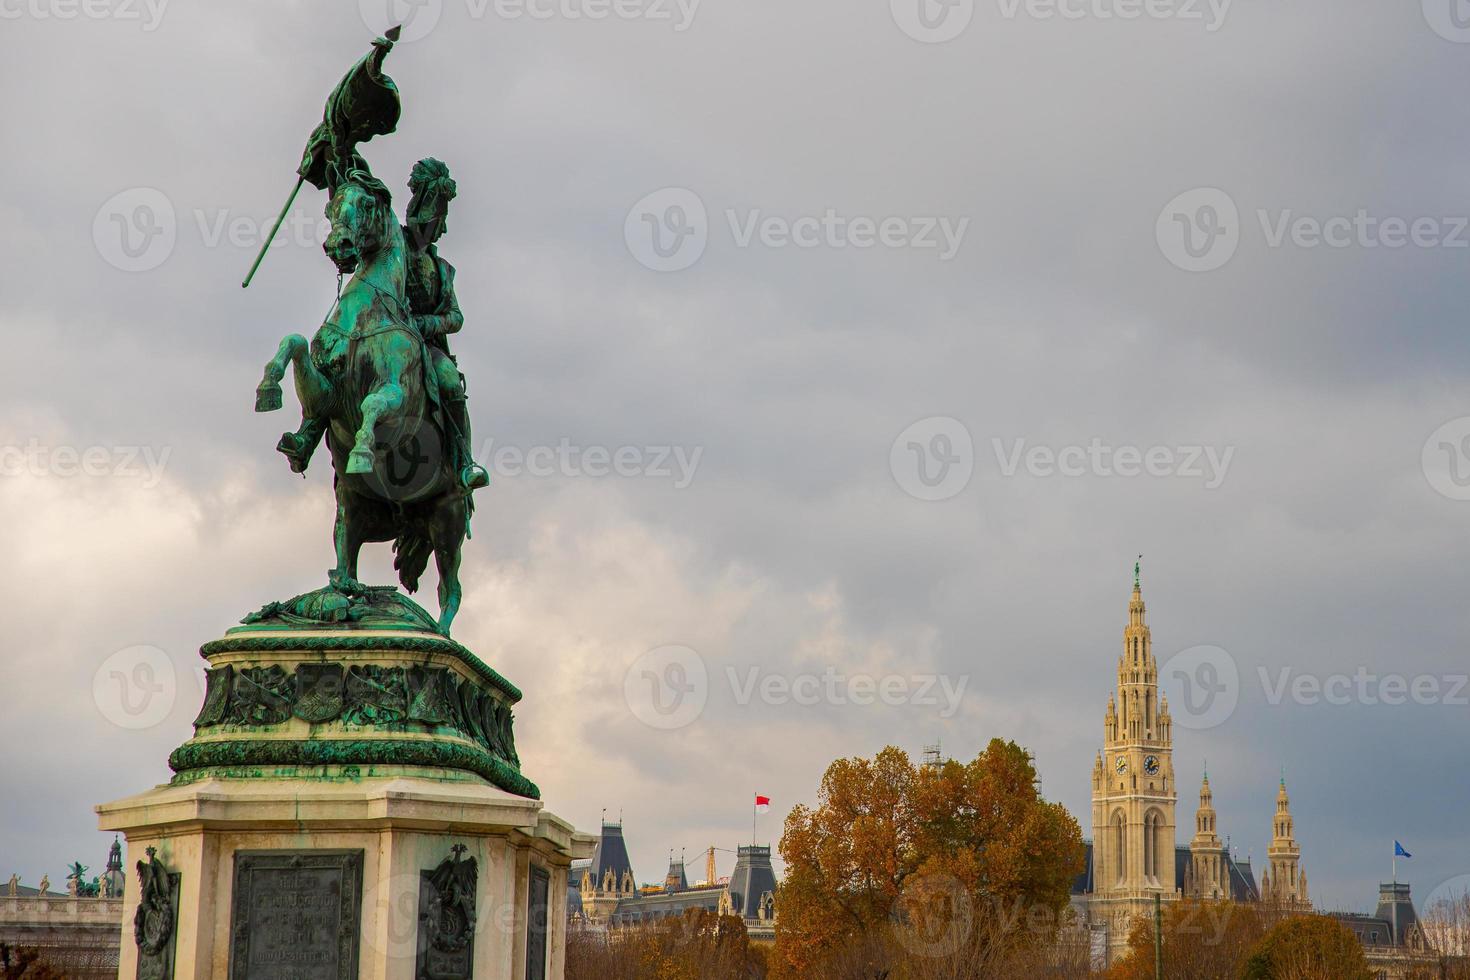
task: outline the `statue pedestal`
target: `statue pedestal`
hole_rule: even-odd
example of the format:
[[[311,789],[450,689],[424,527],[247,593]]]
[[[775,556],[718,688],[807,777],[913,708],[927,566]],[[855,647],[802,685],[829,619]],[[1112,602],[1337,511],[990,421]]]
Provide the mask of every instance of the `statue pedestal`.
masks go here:
[[[130,859],[140,861],[140,883],[126,890],[119,978],[172,976],[189,980],[495,978],[561,979],[564,973],[567,870],[572,860],[590,855],[595,841],[545,810],[535,786],[521,774],[513,740],[511,708],[521,693],[457,643],[424,630],[247,627],[202,648],[211,670],[195,736],[172,754],[173,782],[98,808],[100,828],[125,833]]]

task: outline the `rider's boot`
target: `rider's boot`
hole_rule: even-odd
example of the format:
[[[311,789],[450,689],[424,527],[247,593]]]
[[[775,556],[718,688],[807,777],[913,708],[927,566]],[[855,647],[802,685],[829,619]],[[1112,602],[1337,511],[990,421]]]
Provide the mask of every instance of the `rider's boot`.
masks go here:
[[[326,420],[319,418],[305,418],[300,428],[294,433],[284,433],[275,449],[287,457],[292,472],[300,474],[305,472],[313,454],[326,429]]]
[[[459,481],[463,489],[469,492],[489,486],[490,480],[488,471],[472,459],[471,452],[472,442],[470,434],[470,423],[467,407],[467,400],[462,392],[453,392],[443,400],[457,434],[458,444],[458,458],[463,461],[458,474]]]

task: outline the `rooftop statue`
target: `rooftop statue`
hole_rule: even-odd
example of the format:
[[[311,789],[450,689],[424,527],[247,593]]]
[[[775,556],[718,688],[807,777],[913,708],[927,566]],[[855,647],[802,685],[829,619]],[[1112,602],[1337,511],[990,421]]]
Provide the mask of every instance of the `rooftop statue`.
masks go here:
[[[472,460],[465,382],[446,340],[464,325],[454,288],[454,269],[436,251],[457,186],[444,163],[428,157],[413,167],[406,226],[397,222],[388,187],[373,175],[357,144],[394,131],[401,111],[397,87],[381,68],[398,35],[394,28],[355,64],[329,96],[323,120],[309,138],[284,215],[304,182],[327,192],[330,232],[323,248],[338,271],[338,295],[329,313],[310,341],[298,333],[283,338],[256,391],[256,412],[282,408],[281,382],[290,368],[303,414],[301,427],[282,436],[278,446],[294,472],[303,474],[323,437],[333,464],[337,514],[333,530],[336,559],[325,589],[267,606],[246,621],[350,622],[387,616],[412,624],[423,611],[391,589],[365,587],[357,581],[358,552],[365,542],[392,541],[400,584],[413,594],[432,554],[439,576],[437,630],[447,635],[460,604],[459,560],[473,510],[472,492],[488,484],[488,473]]]

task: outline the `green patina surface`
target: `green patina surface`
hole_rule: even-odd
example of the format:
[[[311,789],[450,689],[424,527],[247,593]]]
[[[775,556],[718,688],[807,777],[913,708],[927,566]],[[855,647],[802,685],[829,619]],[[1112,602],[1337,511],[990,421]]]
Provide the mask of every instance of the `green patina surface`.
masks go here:
[[[175,771],[174,784],[184,784],[219,775],[230,778],[271,776],[270,768],[324,766],[366,769],[362,776],[372,776],[370,766],[417,766],[457,770],[472,773],[500,788],[520,796],[540,800],[539,787],[504,762],[482,750],[457,743],[428,740],[363,739],[305,740],[244,739],[227,741],[186,743],[170,754],[169,765]]]
[[[471,672],[503,693],[513,703],[521,700],[523,692],[459,643],[446,637],[432,636],[361,636],[345,630],[341,634],[305,635],[288,631],[263,631],[234,634],[204,644],[199,651],[206,660],[215,654],[238,653],[329,652],[339,653],[357,651],[374,652],[447,653],[457,657]]]
[[[457,186],[444,162],[427,156],[411,168],[405,223],[399,223],[388,186],[372,173],[357,144],[395,131],[402,111],[398,88],[382,68],[399,35],[396,27],[375,41],[329,94],[321,123],[308,139],[291,196],[261,250],[261,256],[304,182],[327,192],[330,230],[322,247],[338,271],[337,301],[313,336],[287,334],[265,366],[254,400],[257,413],[283,408],[282,382],[290,372],[302,411],[299,428],[283,433],[277,445],[294,473],[303,473],[323,440],[331,458],[337,512],[331,532],[337,562],[328,575],[329,588],[262,608],[250,621],[360,621],[374,616],[380,597],[357,580],[360,548],[367,542],[392,541],[399,583],[414,594],[432,557],[438,573],[439,619],[411,612],[410,617],[447,636],[461,603],[460,562],[474,507],[472,493],[488,485],[489,473],[473,461],[466,383],[448,341],[465,323],[454,290],[454,268],[437,252]]]

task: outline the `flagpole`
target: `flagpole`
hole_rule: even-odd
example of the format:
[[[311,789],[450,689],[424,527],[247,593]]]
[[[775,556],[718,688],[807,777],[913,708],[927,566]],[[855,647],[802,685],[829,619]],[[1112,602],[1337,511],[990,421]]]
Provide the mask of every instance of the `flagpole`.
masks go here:
[[[242,288],[247,288],[294,201],[304,182],[304,177],[299,177],[287,200],[270,231],[263,241],[260,249],[249,271],[241,284]]]
[[[752,814],[752,847],[756,846],[756,841],[757,809],[756,804],[753,801]]]

